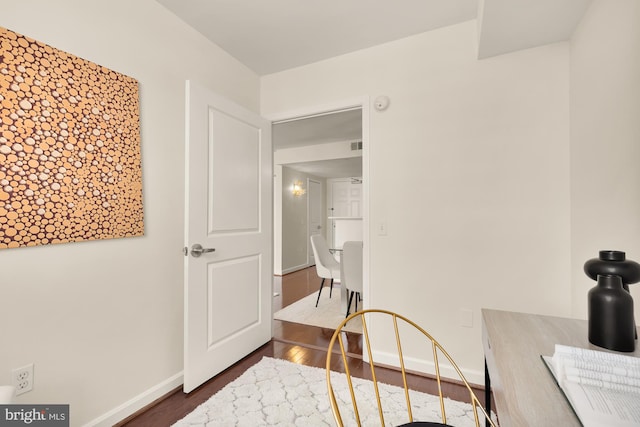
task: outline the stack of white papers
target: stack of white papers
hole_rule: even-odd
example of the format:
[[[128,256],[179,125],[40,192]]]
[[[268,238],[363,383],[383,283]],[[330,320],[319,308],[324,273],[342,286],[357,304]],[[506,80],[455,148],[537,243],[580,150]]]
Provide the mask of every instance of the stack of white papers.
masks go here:
[[[640,358],[619,354],[560,345],[556,345],[553,357],[543,357],[580,420],[585,427],[598,426],[640,426]]]

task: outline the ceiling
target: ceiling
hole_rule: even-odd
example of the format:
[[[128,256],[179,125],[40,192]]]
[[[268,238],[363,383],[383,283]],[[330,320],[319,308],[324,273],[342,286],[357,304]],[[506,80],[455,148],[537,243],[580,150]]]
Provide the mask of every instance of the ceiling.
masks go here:
[[[592,0],[400,0],[396,1],[370,0],[325,0],[321,1],[279,0],[257,1],[241,0],[155,0],[260,76],[270,74],[462,22],[477,19],[478,31],[477,50],[479,59],[569,39]],[[362,139],[359,134],[361,119],[354,114],[342,113],[338,115],[318,117],[274,126],[274,148],[278,149],[329,142]],[[326,169],[330,162],[292,165],[299,170],[321,176],[334,173],[346,176],[358,176],[344,164],[335,166],[335,170]]]
[[[400,0],[394,1],[372,0],[330,0],[316,1],[284,0],[253,1],[248,0],[155,0],[248,67],[261,76],[308,64],[424,32],[477,18],[479,28],[478,51],[480,58],[568,39],[592,0]]]
[[[317,115],[301,119],[274,123],[272,127],[272,137],[275,150],[286,149],[302,146],[314,145],[335,142],[362,142],[362,110],[358,108],[350,110]],[[287,164],[286,166],[304,173],[324,178],[362,177],[362,157],[349,158]]]
[[[404,0],[394,1],[372,0],[325,0],[321,1],[275,0],[261,1],[237,0],[156,0],[259,75],[264,75],[296,67],[457,23],[474,19],[477,13],[477,0]]]
[[[362,157],[354,157],[350,158],[346,158],[309,162],[285,164],[285,166],[301,172],[323,178],[337,178],[362,177]]]
[[[351,141],[362,141],[362,110],[359,108],[352,110],[320,115],[294,120],[274,123],[272,129],[272,137],[275,149],[285,149],[300,146],[314,145],[324,143]]]
[[[506,53],[557,42],[569,40],[592,0],[480,0],[478,16],[479,35],[478,44],[478,59],[486,58]]]

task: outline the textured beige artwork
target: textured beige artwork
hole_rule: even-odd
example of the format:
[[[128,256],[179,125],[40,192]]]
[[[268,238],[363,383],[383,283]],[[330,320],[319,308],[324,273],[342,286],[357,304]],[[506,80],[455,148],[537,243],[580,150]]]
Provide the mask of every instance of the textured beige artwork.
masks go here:
[[[0,248],[8,248],[142,235],[144,231],[143,218],[138,89],[136,80],[14,32],[0,27]]]

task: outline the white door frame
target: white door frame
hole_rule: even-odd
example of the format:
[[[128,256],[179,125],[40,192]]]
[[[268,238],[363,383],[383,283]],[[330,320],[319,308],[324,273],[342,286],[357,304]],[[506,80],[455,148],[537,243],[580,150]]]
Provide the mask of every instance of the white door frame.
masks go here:
[[[308,197],[307,200],[307,265],[310,266],[316,263],[315,262],[313,251],[311,247],[311,243],[310,238],[312,234],[312,230],[310,229],[312,212],[311,209],[311,182],[318,184],[320,187],[320,208],[322,212],[321,216],[324,216],[325,210],[321,207],[327,202],[323,200],[322,195],[323,186],[322,182],[308,177],[306,185]],[[326,226],[324,223],[320,223],[322,228],[320,233],[326,235]]]
[[[273,245],[273,260],[274,264],[273,268],[274,274],[280,276],[284,274],[282,268],[282,188],[283,182],[282,177],[283,169],[282,165],[278,165],[274,164],[273,169],[274,176],[273,185]]]
[[[369,130],[370,116],[370,96],[364,96],[353,98],[326,104],[300,108],[282,112],[262,115],[268,120],[272,122],[294,119],[299,119],[315,115],[331,112],[337,112],[349,109],[362,108],[362,171],[363,187],[362,202],[363,238],[363,307],[367,307],[370,294],[369,284],[370,280],[370,224],[369,214],[370,210],[369,197],[370,170],[369,165],[369,145],[370,134]],[[274,201],[274,259],[278,258],[277,254],[282,252],[282,244],[281,237],[276,237],[277,230],[282,230],[282,209],[277,207]],[[274,182],[274,200],[281,200],[282,185]],[[281,264],[274,266],[274,271],[281,271]]]

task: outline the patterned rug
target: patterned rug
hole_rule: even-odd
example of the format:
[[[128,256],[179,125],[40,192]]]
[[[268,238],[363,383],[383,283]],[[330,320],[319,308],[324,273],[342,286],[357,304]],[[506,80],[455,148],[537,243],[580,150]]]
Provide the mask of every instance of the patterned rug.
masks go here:
[[[335,426],[328,397],[325,370],[297,364],[282,360],[265,357],[191,413],[173,425],[177,427],[254,426]],[[403,388],[380,384],[381,401],[389,403],[384,406],[386,425],[398,425],[407,421]],[[375,400],[372,383],[366,380],[354,379],[357,395],[365,396],[357,402],[364,426],[380,426],[376,407],[370,403]],[[418,392],[412,392],[411,397],[414,419],[422,421],[440,421],[438,397]],[[463,427],[475,425],[471,405],[446,399],[447,422],[452,425]],[[332,373],[332,382],[337,399],[346,404],[340,406],[345,425],[355,425],[352,412],[346,409],[351,406],[345,374]]]
[[[316,308],[317,293],[314,293],[274,313],[274,319],[331,329],[335,329],[345,318],[346,313],[341,310],[340,287],[334,284],[333,294],[331,298],[329,296],[329,288],[327,287],[322,291],[318,305]],[[349,332],[362,333],[362,323],[359,317],[353,319],[343,328]],[[361,304],[358,305],[360,310]]]

